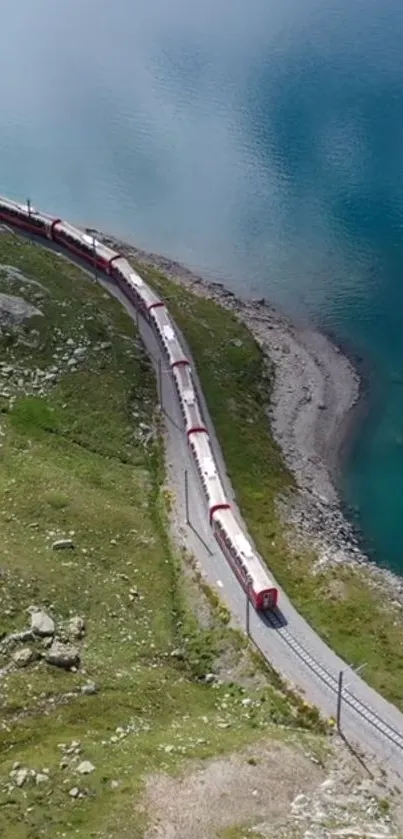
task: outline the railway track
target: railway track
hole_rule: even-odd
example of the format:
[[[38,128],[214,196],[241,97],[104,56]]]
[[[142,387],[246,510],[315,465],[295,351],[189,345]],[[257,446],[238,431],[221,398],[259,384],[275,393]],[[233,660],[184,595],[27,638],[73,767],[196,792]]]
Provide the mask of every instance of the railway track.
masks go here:
[[[280,636],[284,642],[292,651],[297,658],[306,665],[311,672],[333,693],[337,696],[339,689],[338,679],[318,661],[312,655],[283,624],[276,612],[266,613],[266,621]],[[403,753],[403,734],[383,719],[367,705],[355,696],[349,689],[345,688],[342,692],[343,702],[363,720],[379,733],[378,734],[386,739]]]
[[[347,706],[360,723],[353,735],[355,739],[364,742],[368,745],[368,735],[375,736],[378,747],[377,751],[383,752],[383,758],[393,757],[400,775],[403,764],[403,724],[401,734],[396,726],[387,721],[387,713],[382,716],[374,711],[348,688],[344,688],[342,692],[343,704]],[[266,614],[265,623],[273,629],[280,641],[280,645],[284,644],[290,651],[295,662],[303,664],[309,673],[311,682],[315,681],[322,686],[323,695],[337,696],[339,691],[338,670],[334,669],[333,673],[322,664],[296,636],[302,637],[300,632],[292,633],[278,614],[274,613]],[[79,256],[68,253],[61,247],[40,239],[39,244],[57,252],[61,252],[71,260],[88,271],[88,267]],[[265,658],[270,663],[271,659],[270,644],[254,642]],[[25,232],[11,227],[12,232],[38,242],[36,231]],[[327,702],[314,702],[318,706],[322,705],[322,711],[329,706]],[[304,622],[296,612],[293,619],[301,622],[303,632]],[[376,751],[375,742],[370,742],[369,749]],[[390,756],[384,751],[387,744],[390,748]],[[148,351],[153,354],[146,340],[145,344]],[[201,389],[199,381],[196,388],[201,395]],[[298,685],[298,675],[296,671],[294,680]],[[209,554],[211,553],[202,538],[203,544]],[[333,657],[333,653],[329,649],[329,656]],[[102,276],[96,278],[102,282]],[[305,629],[311,631],[307,624]],[[108,282],[108,278],[104,277],[104,281]],[[226,468],[221,464],[221,469]],[[291,614],[294,609],[290,608]]]

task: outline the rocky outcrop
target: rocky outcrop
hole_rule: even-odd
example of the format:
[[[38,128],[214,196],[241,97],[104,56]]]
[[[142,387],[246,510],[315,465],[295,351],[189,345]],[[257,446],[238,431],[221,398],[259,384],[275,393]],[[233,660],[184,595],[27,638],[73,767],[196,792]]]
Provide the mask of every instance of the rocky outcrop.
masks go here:
[[[55,640],[49,649],[46,653],[45,659],[47,663],[68,670],[78,666],[80,662],[80,654],[79,649],[75,646]]]

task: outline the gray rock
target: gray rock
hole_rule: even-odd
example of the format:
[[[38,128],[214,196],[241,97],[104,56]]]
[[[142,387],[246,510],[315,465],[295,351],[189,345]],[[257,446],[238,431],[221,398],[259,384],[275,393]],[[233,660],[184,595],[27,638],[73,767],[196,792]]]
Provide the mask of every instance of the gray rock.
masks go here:
[[[33,652],[30,648],[26,647],[16,651],[12,655],[12,659],[15,665],[20,668],[23,668],[27,666],[34,660],[35,656]]]
[[[89,774],[95,771],[95,767],[91,762],[87,760],[88,761],[82,761],[78,766],[76,771],[80,774]]]
[[[72,540],[70,539],[59,539],[61,540],[56,540],[52,545],[53,550],[70,549],[74,549],[74,544]]]
[[[79,639],[84,635],[85,631],[85,619],[80,616],[74,616],[68,621],[67,628],[67,632],[70,637],[74,639]]]
[[[73,787],[73,788],[69,790],[69,796],[75,799],[79,796],[79,790],[77,787]]]
[[[96,684],[92,682],[90,682],[80,687],[82,688],[81,689],[81,693],[84,695],[93,695],[97,693],[98,692],[98,688]]]
[[[37,774],[36,772],[35,780],[37,784],[44,783],[48,781],[49,780],[49,776],[47,774],[38,772]]]
[[[23,643],[27,641],[34,641],[34,635],[32,630],[25,630],[19,633],[15,633],[8,636],[2,641],[2,646],[8,647],[14,645],[18,643]]]
[[[69,644],[65,644],[59,641],[55,640],[46,654],[46,660],[49,664],[66,669],[70,669],[78,665],[80,661],[80,654],[78,649],[74,646]]]
[[[44,637],[53,635],[55,631],[55,626],[54,622],[50,616],[43,611],[36,611],[31,614],[31,629],[34,634]]]
[[[18,770],[15,777],[15,783],[17,787],[22,787],[26,781],[29,775],[29,770],[25,768],[21,768],[23,769]]]

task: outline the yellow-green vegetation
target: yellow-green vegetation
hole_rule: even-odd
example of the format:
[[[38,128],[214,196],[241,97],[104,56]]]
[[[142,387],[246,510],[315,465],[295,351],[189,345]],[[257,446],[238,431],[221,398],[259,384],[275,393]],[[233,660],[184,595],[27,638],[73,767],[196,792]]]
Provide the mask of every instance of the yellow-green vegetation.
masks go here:
[[[189,567],[185,578],[167,535],[163,459],[156,417],[156,386],[150,365],[124,310],[81,272],[59,257],[10,235],[0,235],[0,292],[29,300],[41,312],[20,324],[0,322],[0,476],[2,544],[0,563],[0,835],[12,839],[73,837],[108,839],[143,837],[148,814],[140,806],[144,776],[157,771],[178,771],[188,757],[205,757],[230,751],[265,736],[297,738],[313,749],[322,726],[315,711],[285,691],[274,673],[263,674],[256,661],[248,656],[245,640],[227,627],[227,616],[199,585]],[[68,671],[45,662],[52,640],[36,637],[10,643],[10,636],[30,627],[29,607],[42,608],[54,621],[58,638],[77,648],[82,664]],[[69,620],[76,615],[86,620],[82,638],[70,638]],[[15,664],[22,647],[31,650],[33,661],[22,668]],[[73,549],[53,550],[54,541],[72,539]],[[80,762],[91,763],[89,774],[79,773]],[[204,679],[213,670],[220,680]],[[203,622],[194,616],[202,606]]]
[[[233,314],[210,299],[196,296],[163,276],[159,271],[138,266],[139,270],[166,299],[172,314],[182,331],[192,351],[205,395],[242,513],[259,550],[271,570],[299,610],[330,645],[348,661],[356,665],[367,662],[364,677],[386,697],[403,709],[403,649],[401,643],[403,620],[400,613],[383,600],[371,585],[364,572],[351,568],[340,568],[313,573],[313,556],[290,550],[284,537],[284,527],[276,515],[275,504],[276,495],[292,490],[293,482],[282,461],[280,452],[271,435],[266,410],[270,396],[270,386],[262,353],[249,331]]]

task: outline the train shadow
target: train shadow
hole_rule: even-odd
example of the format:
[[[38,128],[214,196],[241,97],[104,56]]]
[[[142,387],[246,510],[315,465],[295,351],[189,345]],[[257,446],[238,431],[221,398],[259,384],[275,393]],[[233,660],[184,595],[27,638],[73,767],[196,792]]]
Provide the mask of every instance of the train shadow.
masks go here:
[[[276,609],[269,611],[263,612],[259,612],[259,617],[262,622],[269,628],[274,629],[279,629],[287,626],[288,622],[286,617],[282,611],[276,606]]]

